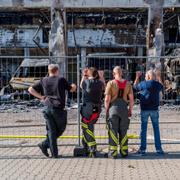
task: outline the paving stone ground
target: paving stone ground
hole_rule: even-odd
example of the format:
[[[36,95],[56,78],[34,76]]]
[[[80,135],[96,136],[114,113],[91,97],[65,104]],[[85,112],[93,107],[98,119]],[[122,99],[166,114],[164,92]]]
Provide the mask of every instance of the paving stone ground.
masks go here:
[[[39,150],[38,147],[24,148],[0,148],[0,179],[5,180],[57,180],[115,180],[144,180],[148,179],[153,180],[180,180],[180,145],[164,145],[164,149],[167,153],[163,156],[158,156],[153,152],[155,147],[149,146],[147,156],[140,156],[134,153],[130,153],[129,157],[124,159],[120,157],[116,160],[104,158],[102,151],[97,158],[77,158],[73,157],[73,151],[74,147],[70,146],[60,146],[59,149],[60,153],[64,156],[58,159],[52,159],[44,157]],[[104,146],[101,148],[105,148]]]
[[[166,108],[161,110],[160,115],[160,121],[165,123],[160,124],[161,130],[161,136],[164,143],[170,142],[172,143],[178,141],[179,144],[167,144],[163,145],[164,151],[167,153],[163,156],[158,156],[154,153],[155,151],[154,145],[148,145],[148,152],[146,156],[139,156],[134,152],[138,149],[138,145],[129,145],[130,152],[129,157],[124,159],[120,157],[115,160],[104,158],[103,153],[107,152],[108,146],[98,146],[99,153],[97,158],[92,159],[90,158],[77,158],[73,157],[73,151],[74,147],[73,144],[77,144],[77,140],[67,139],[58,141],[63,146],[59,146],[59,153],[63,156],[58,159],[51,159],[44,156],[36,145],[42,140],[40,139],[0,139],[0,180],[179,180],[180,178],[180,111]],[[17,114],[4,113],[0,114],[0,135],[45,135],[45,126],[35,126],[40,125],[44,122],[40,111],[33,111],[33,113]],[[140,124],[133,124],[133,122],[138,123],[139,121],[139,112],[134,112],[134,116],[130,128],[129,133],[136,134],[140,133]],[[96,135],[107,135],[107,131],[104,124],[96,124]],[[77,135],[77,126],[68,126],[65,135]],[[148,141],[153,143],[153,133],[151,123],[148,128]],[[70,122],[75,122],[76,114],[71,113]],[[4,145],[14,145],[18,147],[4,148]],[[34,147],[20,147],[26,145],[34,145]],[[107,142],[107,140],[98,140],[99,143]],[[140,142],[138,141],[130,140],[130,142]],[[69,144],[72,146],[65,146],[65,144]],[[103,119],[99,121],[103,123]],[[15,125],[15,127],[10,127]]]

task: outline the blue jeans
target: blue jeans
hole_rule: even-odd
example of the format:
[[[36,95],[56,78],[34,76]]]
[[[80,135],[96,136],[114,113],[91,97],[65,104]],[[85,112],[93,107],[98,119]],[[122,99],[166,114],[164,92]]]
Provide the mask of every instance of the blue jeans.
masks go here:
[[[141,143],[140,150],[146,150],[146,141],[147,131],[148,119],[150,116],[152,124],[154,132],[155,146],[156,150],[162,150],[160,137],[159,122],[159,111],[157,110],[142,110],[141,113]]]

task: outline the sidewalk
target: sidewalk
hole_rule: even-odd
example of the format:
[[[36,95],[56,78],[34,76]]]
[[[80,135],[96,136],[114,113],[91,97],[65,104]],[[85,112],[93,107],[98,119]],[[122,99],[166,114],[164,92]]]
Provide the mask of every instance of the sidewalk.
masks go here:
[[[58,159],[52,159],[44,157],[39,150],[38,147],[28,148],[0,148],[0,179],[3,180],[43,180],[41,179],[48,180],[54,179],[61,180],[116,180],[144,180],[148,179],[155,180],[157,179],[162,180],[178,180],[180,176],[180,145],[164,145],[164,149],[166,152],[168,148],[169,153],[164,156],[157,156],[153,153],[154,149],[154,146],[149,146],[149,153],[145,156],[140,156],[134,153],[130,153],[129,157],[125,159],[120,158],[115,160],[104,158],[102,153],[98,158],[93,159],[89,158],[74,158],[72,153],[74,147],[68,147],[62,146],[58,148],[63,157]],[[100,148],[106,148],[104,146]]]

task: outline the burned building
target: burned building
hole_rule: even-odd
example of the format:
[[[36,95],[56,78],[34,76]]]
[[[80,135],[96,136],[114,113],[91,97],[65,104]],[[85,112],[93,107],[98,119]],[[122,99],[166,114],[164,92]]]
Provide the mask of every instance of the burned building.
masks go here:
[[[153,67],[159,68],[164,72],[164,59],[160,59],[159,56],[170,55],[173,50],[179,47],[179,9],[180,2],[178,0],[174,1],[168,0],[136,0],[138,1],[115,0],[111,1],[107,0],[78,0],[74,1],[68,0],[54,0],[52,6],[52,28],[54,28],[58,19],[60,33],[54,31],[52,40],[57,37],[65,42],[63,43],[59,43],[59,49],[57,45],[49,47],[52,54],[57,55],[59,52],[59,55],[72,55],[81,54],[82,64],[85,66],[87,59],[86,57],[90,55],[101,56],[119,55],[135,57],[146,56],[151,56],[154,58],[149,58],[139,59],[141,58],[128,59],[128,63],[130,66],[128,70],[132,72],[132,74],[138,69],[143,69],[137,66],[143,66],[145,61],[146,65],[146,69]],[[98,58],[94,58],[92,64],[100,69],[102,64],[106,65],[107,64],[99,62]],[[119,64],[112,57],[112,61],[108,65],[112,69],[113,64]],[[121,61],[120,57],[117,61]],[[177,62],[175,66],[179,66]],[[131,79],[135,78],[131,75]]]

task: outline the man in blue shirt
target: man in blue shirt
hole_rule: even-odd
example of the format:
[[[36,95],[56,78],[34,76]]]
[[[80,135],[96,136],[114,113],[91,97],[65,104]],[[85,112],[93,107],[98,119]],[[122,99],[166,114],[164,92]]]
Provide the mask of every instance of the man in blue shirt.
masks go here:
[[[159,74],[157,78],[153,70],[149,70],[146,74],[145,79],[146,80],[139,83],[139,79],[141,75],[140,71],[136,73],[136,78],[134,84],[134,88],[140,93],[140,97],[141,117],[141,144],[140,148],[138,152],[139,154],[144,155],[146,152],[146,139],[147,131],[148,119],[150,116],[152,123],[154,132],[155,144],[157,154],[164,154],[163,150],[162,150],[160,137],[159,122],[159,109],[160,93],[163,89],[163,85],[161,83],[161,79]]]

